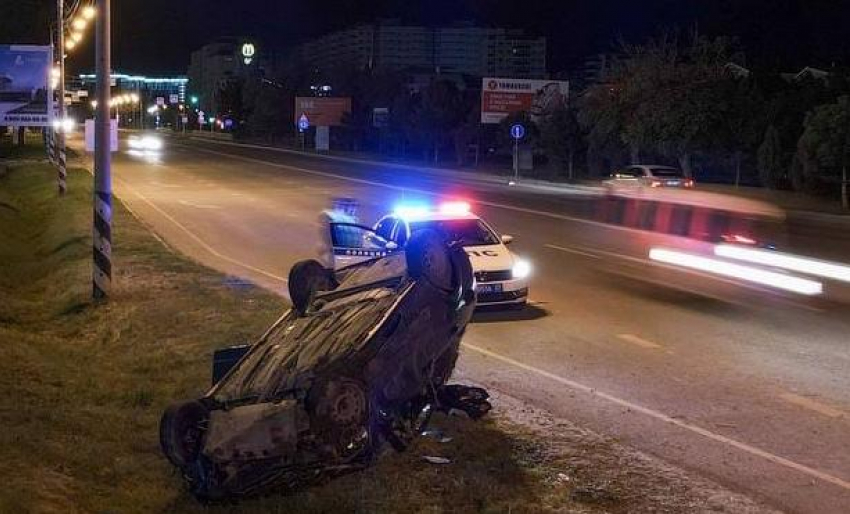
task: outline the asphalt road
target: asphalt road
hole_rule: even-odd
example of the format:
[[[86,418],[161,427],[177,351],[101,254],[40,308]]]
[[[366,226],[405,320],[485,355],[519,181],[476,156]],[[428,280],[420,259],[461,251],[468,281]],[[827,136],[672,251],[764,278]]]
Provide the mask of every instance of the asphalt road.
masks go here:
[[[634,232],[614,229],[575,218],[576,198],[566,199],[561,192],[508,187],[498,183],[420,173],[407,168],[326,160],[260,149],[186,140],[169,140],[159,157],[118,153],[114,162],[116,194],[171,246],[213,267],[283,293],[289,266],[297,260],[315,256],[319,231],[318,214],[335,196],[352,196],[362,201],[364,219],[371,221],[400,200],[441,196],[466,197],[498,231],[515,236],[514,250],[534,262],[530,307],[522,311],[479,313],[465,340],[459,373],[642,450],[752,496],[773,507],[792,512],[850,513],[850,309],[843,303],[813,301],[648,265],[642,257],[647,241]],[[817,234],[795,240],[795,246],[838,253],[827,235]]]

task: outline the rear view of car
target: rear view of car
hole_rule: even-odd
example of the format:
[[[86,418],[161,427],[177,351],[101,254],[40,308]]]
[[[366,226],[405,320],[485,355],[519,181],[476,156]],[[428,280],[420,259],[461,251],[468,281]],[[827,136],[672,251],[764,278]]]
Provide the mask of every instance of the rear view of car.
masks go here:
[[[681,170],[672,167],[655,165],[631,165],[617,170],[611,174],[610,178],[603,183],[611,191],[625,190],[637,188],[678,188],[689,189],[695,187],[695,181],[691,178],[686,176]]]

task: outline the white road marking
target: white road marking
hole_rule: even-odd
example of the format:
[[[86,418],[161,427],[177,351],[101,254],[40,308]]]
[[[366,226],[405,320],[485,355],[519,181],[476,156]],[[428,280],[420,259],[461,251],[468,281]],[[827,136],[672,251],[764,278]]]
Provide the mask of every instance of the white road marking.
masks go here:
[[[792,393],[784,393],[779,396],[784,400],[798,406],[823,415],[833,418],[841,418],[844,414],[842,411],[831,406],[809,398]]]
[[[617,397],[588,386],[546,371],[469,343],[462,343],[463,347],[513,366],[535,374],[574,389],[600,398],[663,422],[673,425],[711,440],[737,449],[749,454],[766,460],[844,489],[850,492],[850,482],[815,469],[742,442],[710,431],[706,429],[680,420],[662,413]]]
[[[602,257],[596,254],[584,251],[571,248],[564,247],[552,244],[545,244],[544,246],[548,248],[557,250],[565,252],[584,256],[596,259],[601,259]]]
[[[216,205],[210,204],[198,204],[185,200],[178,200],[178,203],[188,206],[203,209],[220,209],[220,207]]]
[[[659,349],[663,346],[651,341],[632,334],[624,333],[626,334],[618,334],[616,337],[624,341],[640,347],[651,349]]]
[[[239,260],[221,253],[211,246],[165,211],[159,207],[146,197],[127,184],[125,181],[118,179],[115,181],[123,183],[123,187],[132,193],[173,224],[208,252],[218,258],[254,272],[284,283],[289,281],[285,278],[277,275],[243,262]]]

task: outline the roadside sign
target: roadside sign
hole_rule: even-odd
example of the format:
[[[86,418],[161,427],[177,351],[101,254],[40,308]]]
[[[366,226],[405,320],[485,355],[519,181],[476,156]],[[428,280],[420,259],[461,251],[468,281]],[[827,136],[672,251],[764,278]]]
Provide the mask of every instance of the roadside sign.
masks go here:
[[[307,130],[308,129],[310,125],[309,120],[306,114],[302,113],[300,117],[299,116],[298,125],[299,131],[303,132]]]
[[[85,119],[84,129],[85,150],[88,152],[94,152],[95,148],[95,123],[94,119]],[[113,119],[110,119],[110,152],[117,152],[119,148],[118,139],[118,131],[117,120]]]
[[[169,103],[171,104],[175,104],[179,103],[179,95],[177,94],[170,94],[169,99]]]
[[[518,140],[523,138],[525,134],[525,127],[521,124],[517,123],[517,124],[512,125],[510,129],[510,133],[513,139]]]
[[[317,151],[329,151],[329,126],[317,126],[316,131],[315,145]]]
[[[156,105],[159,106],[163,106],[165,103],[165,98],[160,96],[158,97],[156,97]]]
[[[389,121],[389,108],[383,107],[374,107],[373,110],[373,128],[383,128],[387,126]]]

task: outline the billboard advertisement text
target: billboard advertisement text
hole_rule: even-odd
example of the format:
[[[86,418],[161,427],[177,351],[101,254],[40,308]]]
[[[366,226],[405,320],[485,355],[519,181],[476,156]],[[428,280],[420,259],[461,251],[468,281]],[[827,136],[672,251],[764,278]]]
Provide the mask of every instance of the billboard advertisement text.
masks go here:
[[[555,110],[566,106],[569,93],[569,82],[564,81],[495,78],[482,78],[481,107],[481,123],[498,123],[511,114],[521,112],[529,112],[533,119],[549,114]]]
[[[342,120],[344,113],[351,111],[351,97],[295,97],[294,123],[297,125],[298,121],[302,115],[306,115],[310,126],[338,126],[342,124]]]
[[[0,126],[50,126],[53,100],[49,87],[52,54],[50,46],[16,45],[0,45]]]

